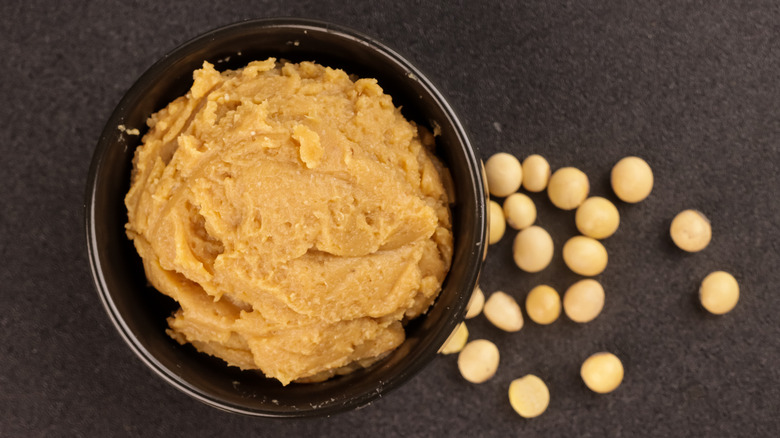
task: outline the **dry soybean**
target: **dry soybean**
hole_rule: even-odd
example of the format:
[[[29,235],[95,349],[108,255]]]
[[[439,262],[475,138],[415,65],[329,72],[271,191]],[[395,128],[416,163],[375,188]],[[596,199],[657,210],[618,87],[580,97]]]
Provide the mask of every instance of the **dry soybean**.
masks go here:
[[[706,276],[702,282],[699,292],[699,295],[702,306],[708,311],[714,314],[719,315],[727,313],[735,307],[739,298],[739,285],[734,277],[729,273],[722,271],[716,271]]]
[[[556,290],[549,286],[545,285],[540,285],[533,288],[527,296],[525,304],[527,313],[530,319],[540,325],[547,325],[557,320],[561,312],[561,301],[559,295]]]
[[[474,290],[467,306],[467,312],[464,319],[469,319],[473,318],[477,316],[482,312],[485,301],[484,293],[478,285]]]
[[[563,309],[567,316],[573,321],[580,323],[584,323],[589,322],[596,318],[602,311],[605,301],[605,293],[601,284],[597,281],[593,279],[583,279],[570,286],[565,293],[563,299]]]
[[[511,296],[501,291],[496,291],[489,297],[485,303],[483,311],[484,315],[492,324],[501,329],[508,332],[515,332],[520,330],[523,326],[523,321],[521,309],[515,299]]]
[[[453,331],[438,352],[444,354],[451,354],[460,352],[466,344],[469,333],[467,328],[465,322],[461,322]]]
[[[688,252],[697,252],[706,248],[711,240],[712,234],[710,221],[699,211],[689,209],[681,212],[673,219],[670,228],[670,235],[675,244],[680,248]]]
[[[619,226],[620,218],[618,210],[613,203],[606,199],[601,197],[590,197],[583,202],[577,209],[575,219],[577,228],[583,235],[597,239],[604,239],[609,237],[615,233]]]
[[[554,247],[552,239],[549,233],[544,229],[538,226],[534,225],[519,232],[515,238],[513,245],[513,257],[517,266],[526,272],[533,273],[541,271],[549,265],[553,257]]]
[[[499,362],[499,351],[495,344],[490,341],[483,339],[479,339],[470,342],[460,351],[458,358],[458,367],[461,374],[467,381],[474,383],[482,383],[488,380],[495,375]]]
[[[592,355],[584,361],[580,373],[585,384],[593,391],[599,393],[608,393],[614,391],[622,382],[624,375],[624,369],[621,361],[614,354],[606,352],[601,352]]]
[[[532,418],[541,415],[548,407],[550,400],[550,394],[547,385],[537,376],[530,374],[511,382],[508,390],[509,400],[512,407],[519,415],[525,418]]]
[[[557,207],[564,210],[572,210],[580,206],[587,197],[590,189],[589,182],[587,175],[580,170],[573,167],[565,167],[558,170],[551,175],[547,189],[548,196],[552,203]]]
[[[514,193],[506,198],[503,205],[503,210],[507,223],[513,228],[517,230],[524,229],[532,225],[536,221],[537,213],[536,207],[531,198],[524,194],[520,193]]]
[[[647,198],[652,190],[654,181],[652,171],[647,162],[640,158],[633,156],[622,158],[613,168],[611,174],[611,183],[614,193],[623,201],[629,203],[637,203]]]
[[[574,272],[580,275],[587,276],[594,276],[600,274],[607,267],[608,257],[607,252],[603,245],[597,240],[589,237],[581,236],[576,236],[571,238],[565,243],[562,251],[565,264]]]
[[[506,153],[497,153],[489,158],[485,165],[485,169],[488,185],[489,192],[493,195],[499,197],[504,197],[516,192],[520,188],[522,181],[522,167],[517,158],[510,154]]]
[[[541,192],[546,188],[549,180],[551,171],[550,166],[546,159],[540,155],[534,154],[527,157],[522,163],[523,175],[523,187],[530,192]]]
[[[489,203],[489,244],[494,244],[501,240],[505,232],[506,226],[506,222],[504,217],[503,210],[497,202],[491,200]]]

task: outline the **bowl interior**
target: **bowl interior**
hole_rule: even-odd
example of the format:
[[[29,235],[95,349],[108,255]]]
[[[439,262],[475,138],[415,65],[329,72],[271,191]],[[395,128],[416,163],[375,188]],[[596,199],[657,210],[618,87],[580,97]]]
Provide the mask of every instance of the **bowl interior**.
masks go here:
[[[485,192],[480,169],[464,131],[446,102],[427,80],[401,57],[377,42],[348,30],[317,22],[300,20],[264,20],[245,22],[219,29],[189,42],[178,48],[149,69],[124,96],[109,120],[98,144],[89,174],[86,208],[88,250],[97,288],[111,317],[124,338],[147,365],[179,389],[208,404],[231,411],[264,416],[291,416],[324,415],[363,405],[408,379],[430,360],[462,316],[470,293],[476,283],[485,247]],[[317,384],[291,384],[286,387],[258,373],[229,367],[221,360],[199,353],[192,346],[181,346],[165,335],[166,319],[178,305],[148,286],[140,260],[123,230],[128,217],[122,200],[129,187],[133,153],[146,129],[146,119],[176,97],[184,94],[192,85],[192,73],[206,59],[220,70],[242,67],[251,60],[264,59],[270,56],[295,61],[313,61],[363,77],[375,77],[408,119],[431,128],[438,125],[442,133],[437,138],[437,155],[447,165],[453,177],[456,199],[452,210],[455,242],[453,266],[445,281],[441,294],[427,315],[413,321],[407,328],[407,340],[385,359],[371,367]],[[132,136],[119,129],[119,125],[140,130],[142,136]]]

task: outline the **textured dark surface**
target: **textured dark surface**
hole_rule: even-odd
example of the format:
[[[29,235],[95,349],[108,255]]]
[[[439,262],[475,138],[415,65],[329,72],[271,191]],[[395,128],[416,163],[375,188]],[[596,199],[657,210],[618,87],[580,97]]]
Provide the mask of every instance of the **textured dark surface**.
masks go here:
[[[726,1],[570,2],[545,0],[512,2],[286,2],[83,2],[7,1],[0,4],[2,69],[0,87],[0,179],[0,258],[0,436],[220,436],[239,435],[330,436],[775,436],[780,429],[780,338],[779,299],[780,179],[780,8],[775,1]],[[604,243],[610,252],[609,268],[601,277],[608,297],[604,313],[591,324],[579,326],[563,318],[547,328],[528,322],[520,333],[503,334],[479,317],[469,324],[472,336],[493,339],[503,353],[497,377],[481,385],[467,384],[458,374],[455,357],[439,357],[409,383],[363,409],[323,419],[281,421],[236,416],[202,405],[164,383],[137,359],[115,331],[95,293],[86,258],[83,231],[84,184],[92,149],[113,107],[136,78],[158,58],[182,42],[212,28],[245,18],[296,16],[329,20],[374,36],[405,55],[433,80],[459,113],[482,157],[508,150],[521,157],[536,152],[546,155],[554,167],[577,165],[590,176],[594,193],[614,199],[608,184],[608,170],[620,157],[634,153],[647,159],[655,171],[656,185],[651,197],[638,205],[617,204],[623,219],[618,233]],[[576,278],[563,268],[559,250],[550,269],[535,275],[522,274],[510,261],[512,232],[490,250],[481,285],[488,293],[501,288],[522,300],[532,286],[545,281],[562,291]],[[703,276],[715,269],[730,270],[740,282],[743,295],[734,312],[722,317],[707,316],[696,303],[696,290]],[[714,240],[702,254],[685,255],[671,244],[667,231],[672,216],[684,208],[699,208],[713,220]],[[592,395],[578,379],[579,365],[590,353],[610,350],[623,359],[627,375],[621,388],[609,395]],[[523,420],[510,409],[505,392],[510,381],[531,372],[547,381],[553,398],[547,412],[536,420]],[[550,229],[558,247],[575,232],[572,213],[554,210],[544,196],[536,196],[540,224]]]

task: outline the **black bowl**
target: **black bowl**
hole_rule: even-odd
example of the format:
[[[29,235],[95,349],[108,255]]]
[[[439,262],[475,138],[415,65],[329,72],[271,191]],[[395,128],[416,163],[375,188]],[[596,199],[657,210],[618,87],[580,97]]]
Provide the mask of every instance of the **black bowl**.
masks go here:
[[[444,98],[424,76],[400,55],[373,39],[347,29],[318,21],[291,19],[245,21],[214,30],[180,46],[152,66],[126,93],[108,120],[95,151],[88,176],[85,210],[88,251],[95,284],[107,311],[125,341],[146,365],[175,387],[205,403],[228,411],[261,416],[290,417],[325,415],[362,406],[406,381],[430,361],[464,314],[467,301],[477,281],[486,246],[486,194],[480,161],[476,158],[463,127]],[[191,88],[193,72],[207,59],[219,69],[240,68],[250,61],[271,56],[294,61],[310,60],[363,77],[374,77],[408,119],[431,128],[438,126],[436,153],[452,173],[456,198],[452,210],[455,242],[453,264],[437,300],[425,315],[408,324],[406,341],[386,358],[368,368],[320,383],[283,385],[256,372],[241,371],[190,347],[180,345],[165,334],[166,319],[178,305],[149,286],[139,257],[123,231],[128,217],[122,200],[129,188],[132,155],[141,138],[118,127],[146,131],[145,119]]]

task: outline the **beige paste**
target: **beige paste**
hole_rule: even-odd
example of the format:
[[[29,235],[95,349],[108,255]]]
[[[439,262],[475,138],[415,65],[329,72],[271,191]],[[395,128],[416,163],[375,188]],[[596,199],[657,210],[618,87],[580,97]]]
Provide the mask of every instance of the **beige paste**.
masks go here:
[[[243,369],[257,369],[286,385],[292,381],[315,381],[368,365],[400,345],[405,339],[403,323],[425,312],[438,294],[451,260],[453,246],[448,198],[441,179],[447,172],[431,154],[432,136],[406,120],[373,78],[353,80],[344,72],[308,62],[293,64],[270,59],[251,63],[242,69],[220,73],[208,63],[194,73],[193,88],[148,119],[149,130],[135,153],[131,187],[125,201],[128,212],[127,233],[141,256],[148,280],[158,290],[176,300],[181,306],[169,319],[169,336]]]

